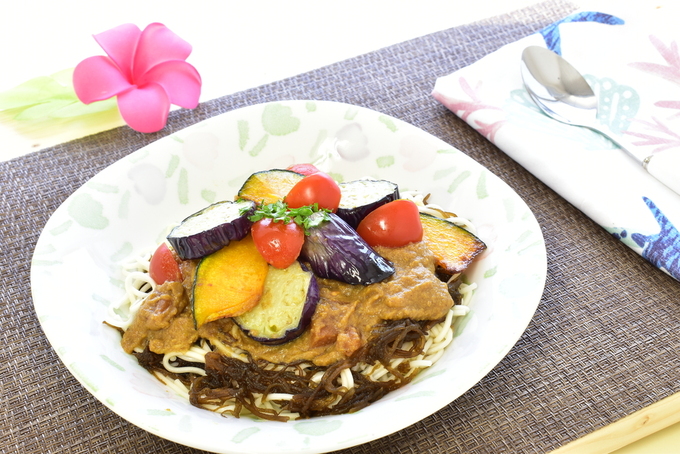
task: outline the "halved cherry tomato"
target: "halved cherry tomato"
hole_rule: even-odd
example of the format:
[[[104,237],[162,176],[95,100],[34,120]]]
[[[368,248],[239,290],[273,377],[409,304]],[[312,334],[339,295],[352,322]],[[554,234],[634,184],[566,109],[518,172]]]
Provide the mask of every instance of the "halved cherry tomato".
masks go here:
[[[287,195],[284,200],[290,208],[298,208],[308,205],[318,204],[319,208],[325,208],[336,212],[339,205],[341,196],[341,191],[339,185],[327,174],[321,171],[305,177],[293,186]]]
[[[152,256],[149,267],[149,274],[153,281],[160,285],[161,284],[169,281],[172,282],[178,282],[182,281],[182,274],[174,255],[168,247],[166,243],[161,243]]]
[[[381,206],[370,213],[361,221],[357,228],[357,233],[371,246],[399,247],[422,240],[423,230],[417,206],[411,200],[399,199]]]
[[[306,163],[300,164],[294,164],[287,167],[286,169],[303,175],[310,175],[319,172],[319,169],[314,166],[314,165]]]
[[[270,218],[264,218],[254,223],[251,228],[251,233],[256,247],[264,259],[271,265],[277,268],[284,269],[291,265],[299,256],[304,240],[304,229],[292,221],[286,225],[282,222],[275,222]]]

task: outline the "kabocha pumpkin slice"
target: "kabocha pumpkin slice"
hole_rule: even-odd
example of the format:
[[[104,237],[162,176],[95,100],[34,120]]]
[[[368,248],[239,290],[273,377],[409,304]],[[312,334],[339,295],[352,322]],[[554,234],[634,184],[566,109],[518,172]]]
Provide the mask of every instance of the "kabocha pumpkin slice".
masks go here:
[[[420,213],[424,239],[435,257],[436,262],[447,274],[454,275],[461,273],[468,267],[475,257],[486,249],[486,245],[478,238],[468,231],[447,220],[424,213]]]
[[[195,324],[199,327],[208,322],[227,317],[233,317],[243,314],[256,306],[262,295],[269,266],[257,250],[250,234],[241,240],[231,241],[229,245],[203,258],[196,267],[192,301]]]
[[[238,193],[238,197],[251,200],[257,203],[269,204],[283,199],[294,185],[305,176],[292,171],[280,169],[274,169],[253,173],[241,187]]]

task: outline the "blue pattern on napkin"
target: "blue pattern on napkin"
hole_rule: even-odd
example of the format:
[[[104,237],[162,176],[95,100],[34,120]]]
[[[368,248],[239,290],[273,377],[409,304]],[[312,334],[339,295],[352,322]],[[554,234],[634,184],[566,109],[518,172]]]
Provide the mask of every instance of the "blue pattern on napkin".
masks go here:
[[[558,26],[563,23],[576,22],[596,22],[611,25],[620,25],[626,23],[623,19],[607,14],[599,12],[579,12],[568,16],[547,26],[538,32],[542,35],[548,49],[553,51],[559,55],[561,55],[561,38]]]
[[[661,229],[659,233],[654,235],[645,235],[638,233],[633,233],[631,237],[639,247],[643,247],[642,256],[656,266],[667,271],[673,277],[680,280],[680,231],[675,227],[658,207],[647,197],[642,198],[655,218]]]

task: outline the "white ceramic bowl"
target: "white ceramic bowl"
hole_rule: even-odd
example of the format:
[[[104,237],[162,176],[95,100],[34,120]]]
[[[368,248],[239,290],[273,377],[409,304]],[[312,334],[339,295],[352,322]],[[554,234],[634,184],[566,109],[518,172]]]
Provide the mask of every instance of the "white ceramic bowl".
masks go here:
[[[409,426],[450,403],[478,382],[503,358],[525,330],[541,298],[546,274],[546,251],[540,228],[526,204],[503,182],[466,155],[438,139],[402,121],[365,108],[324,101],[289,101],[256,105],[222,114],[176,133],[147,146],[106,168],[70,196],[48,221],[38,241],[32,262],[31,281],[35,309],[46,335],[64,364],[91,394],[120,416],[155,435],[195,448],[222,453],[314,453],[336,450],[370,441]],[[223,417],[195,407],[168,391],[119,347],[120,334],[103,324],[108,305],[122,297],[121,262],[161,241],[165,228],[214,201],[231,199],[252,172],[310,161],[342,181],[368,176],[395,181],[402,190],[415,189],[432,194],[431,201],[472,221],[488,249],[465,275],[478,285],[469,314],[458,324],[456,337],[441,360],[410,383],[357,413],[284,423]]]

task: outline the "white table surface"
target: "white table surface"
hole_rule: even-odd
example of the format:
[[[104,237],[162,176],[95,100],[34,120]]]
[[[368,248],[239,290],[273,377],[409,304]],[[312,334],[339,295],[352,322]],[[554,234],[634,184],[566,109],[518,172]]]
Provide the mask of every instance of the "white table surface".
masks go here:
[[[92,0],[25,0],[3,5],[0,17],[0,63],[0,93],[38,76],[46,76],[75,67],[82,59],[104,53],[91,36],[124,23],[133,23],[142,28],[152,22],[161,22],[192,45],[194,50],[187,61],[197,68],[203,79],[201,102],[292,76],[423,35],[505,13],[542,2],[538,0],[348,0],[341,1],[315,0],[249,0],[117,0],[111,3]],[[122,125],[122,120],[115,112],[92,119],[70,121],[66,126],[57,122],[46,124],[14,121],[0,111],[0,161],[8,160],[30,152]],[[680,452],[680,425],[675,425],[622,449],[621,454]],[[570,0],[575,5],[592,9],[615,0]]]

